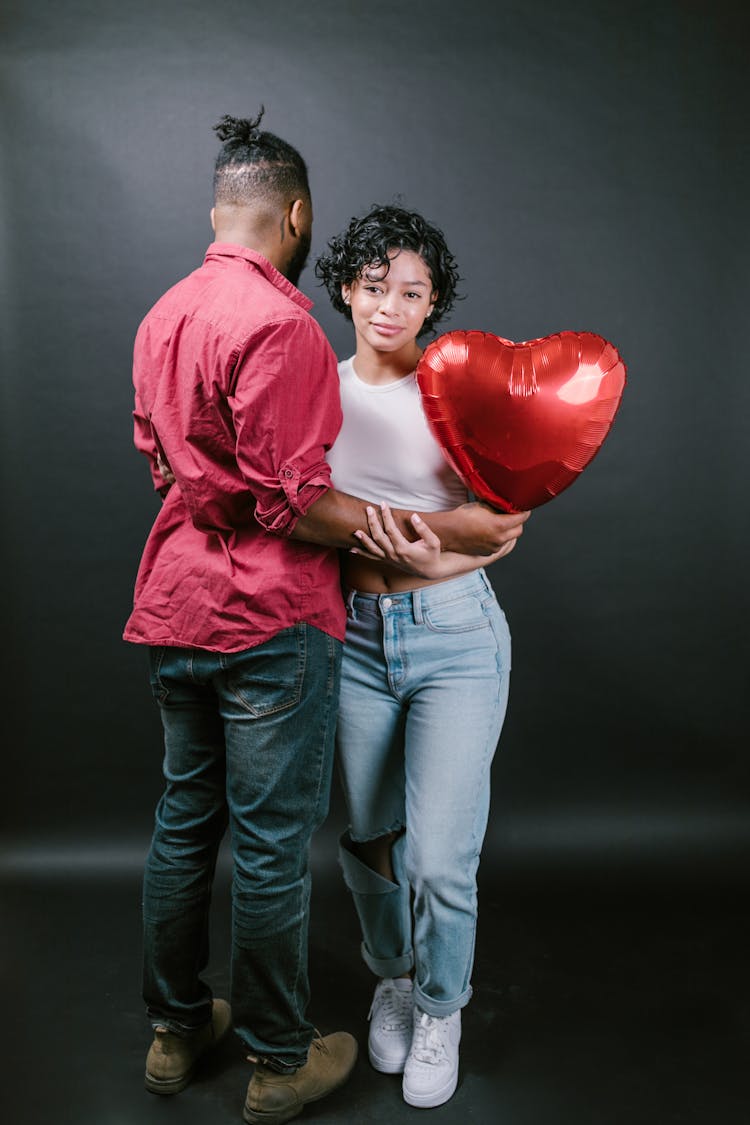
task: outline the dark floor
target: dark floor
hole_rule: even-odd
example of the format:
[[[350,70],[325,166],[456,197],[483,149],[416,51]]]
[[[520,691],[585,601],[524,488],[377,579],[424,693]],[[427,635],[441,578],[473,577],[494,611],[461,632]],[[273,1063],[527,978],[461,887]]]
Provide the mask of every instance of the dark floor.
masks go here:
[[[647,895],[557,886],[554,895],[541,887],[523,896],[484,874],[473,1000],[465,1013],[459,1088],[450,1103],[431,1111],[411,1109],[400,1100],[400,1079],[371,1071],[364,1050],[348,1086],[306,1111],[301,1119],[325,1125],[414,1122],[428,1113],[430,1123],[501,1123],[511,1125],[746,1125],[750,1120],[750,1084],[747,1079],[748,1033],[744,993],[747,917],[731,896],[696,897],[685,892],[669,902],[658,889]],[[250,1069],[236,1040],[223,1045],[188,1089],[175,1098],[156,1098],[142,1089],[142,1070],[150,1035],[139,1000],[139,878],[134,870],[113,870],[113,874],[12,872],[3,877],[2,959],[6,988],[0,1119],[9,1125],[126,1125],[238,1125]],[[312,1018],[324,1032],[343,1027],[355,1033],[364,1049],[371,980],[358,959],[353,911],[330,864],[317,863],[311,940]],[[214,913],[214,968],[209,979],[217,995],[227,994],[228,882],[224,872],[217,888]]]

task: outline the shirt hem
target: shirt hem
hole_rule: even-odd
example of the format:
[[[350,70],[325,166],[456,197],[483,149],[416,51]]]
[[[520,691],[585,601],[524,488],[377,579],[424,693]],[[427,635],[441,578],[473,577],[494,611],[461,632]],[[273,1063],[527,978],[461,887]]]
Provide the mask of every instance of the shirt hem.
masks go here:
[[[201,643],[196,640],[185,640],[174,637],[148,638],[125,631],[122,638],[125,642],[148,647],[165,647],[187,649],[197,649],[204,651],[227,654],[235,653],[256,647],[266,642],[284,630],[298,624],[306,624],[334,638],[343,642],[345,638],[345,622],[341,627],[303,619],[298,621],[290,622],[261,635],[251,638],[244,638],[235,646]]]

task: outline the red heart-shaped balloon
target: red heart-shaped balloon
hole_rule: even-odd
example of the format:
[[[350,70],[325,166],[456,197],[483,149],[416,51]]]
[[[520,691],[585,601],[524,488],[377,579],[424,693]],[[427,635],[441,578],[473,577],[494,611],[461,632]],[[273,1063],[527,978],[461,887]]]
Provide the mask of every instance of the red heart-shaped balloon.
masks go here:
[[[626,367],[614,345],[594,333],[565,331],[541,339],[517,343],[480,331],[450,331],[429,344],[417,366],[417,379],[427,420],[449,463],[477,496],[507,511],[522,511],[547,502],[571,484],[599,450],[617,411],[626,379]]]

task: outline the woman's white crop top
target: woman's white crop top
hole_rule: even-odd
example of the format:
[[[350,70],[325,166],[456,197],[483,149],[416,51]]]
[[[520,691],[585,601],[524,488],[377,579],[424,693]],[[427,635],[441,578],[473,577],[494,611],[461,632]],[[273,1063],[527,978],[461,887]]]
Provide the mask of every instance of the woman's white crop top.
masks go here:
[[[338,364],[343,415],[342,428],[328,456],[334,488],[374,503],[385,501],[394,507],[425,511],[436,511],[455,507],[467,501],[467,489],[445,459],[425,420],[414,372],[389,384],[374,385],[364,382],[356,375],[351,357]]]

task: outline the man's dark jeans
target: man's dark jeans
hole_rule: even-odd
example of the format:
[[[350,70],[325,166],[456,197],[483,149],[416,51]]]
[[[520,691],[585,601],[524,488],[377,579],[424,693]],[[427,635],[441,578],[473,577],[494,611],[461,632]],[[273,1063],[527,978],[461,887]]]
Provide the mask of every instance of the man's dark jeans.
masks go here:
[[[165,738],[165,790],[157,808],[154,833],[144,878],[144,995],[151,1021],[182,1035],[211,1019],[211,989],[199,978],[208,961],[208,913],[217,852],[228,822],[234,856],[231,999],[235,1029],[251,1053],[279,1071],[304,1065],[314,1029],[305,1016],[309,995],[307,960],[309,889],[308,852],[311,835],[326,816],[330,789],[341,655],[341,642],[304,623],[283,631],[259,646],[233,655],[170,647],[151,648],[152,688],[160,706]]]

